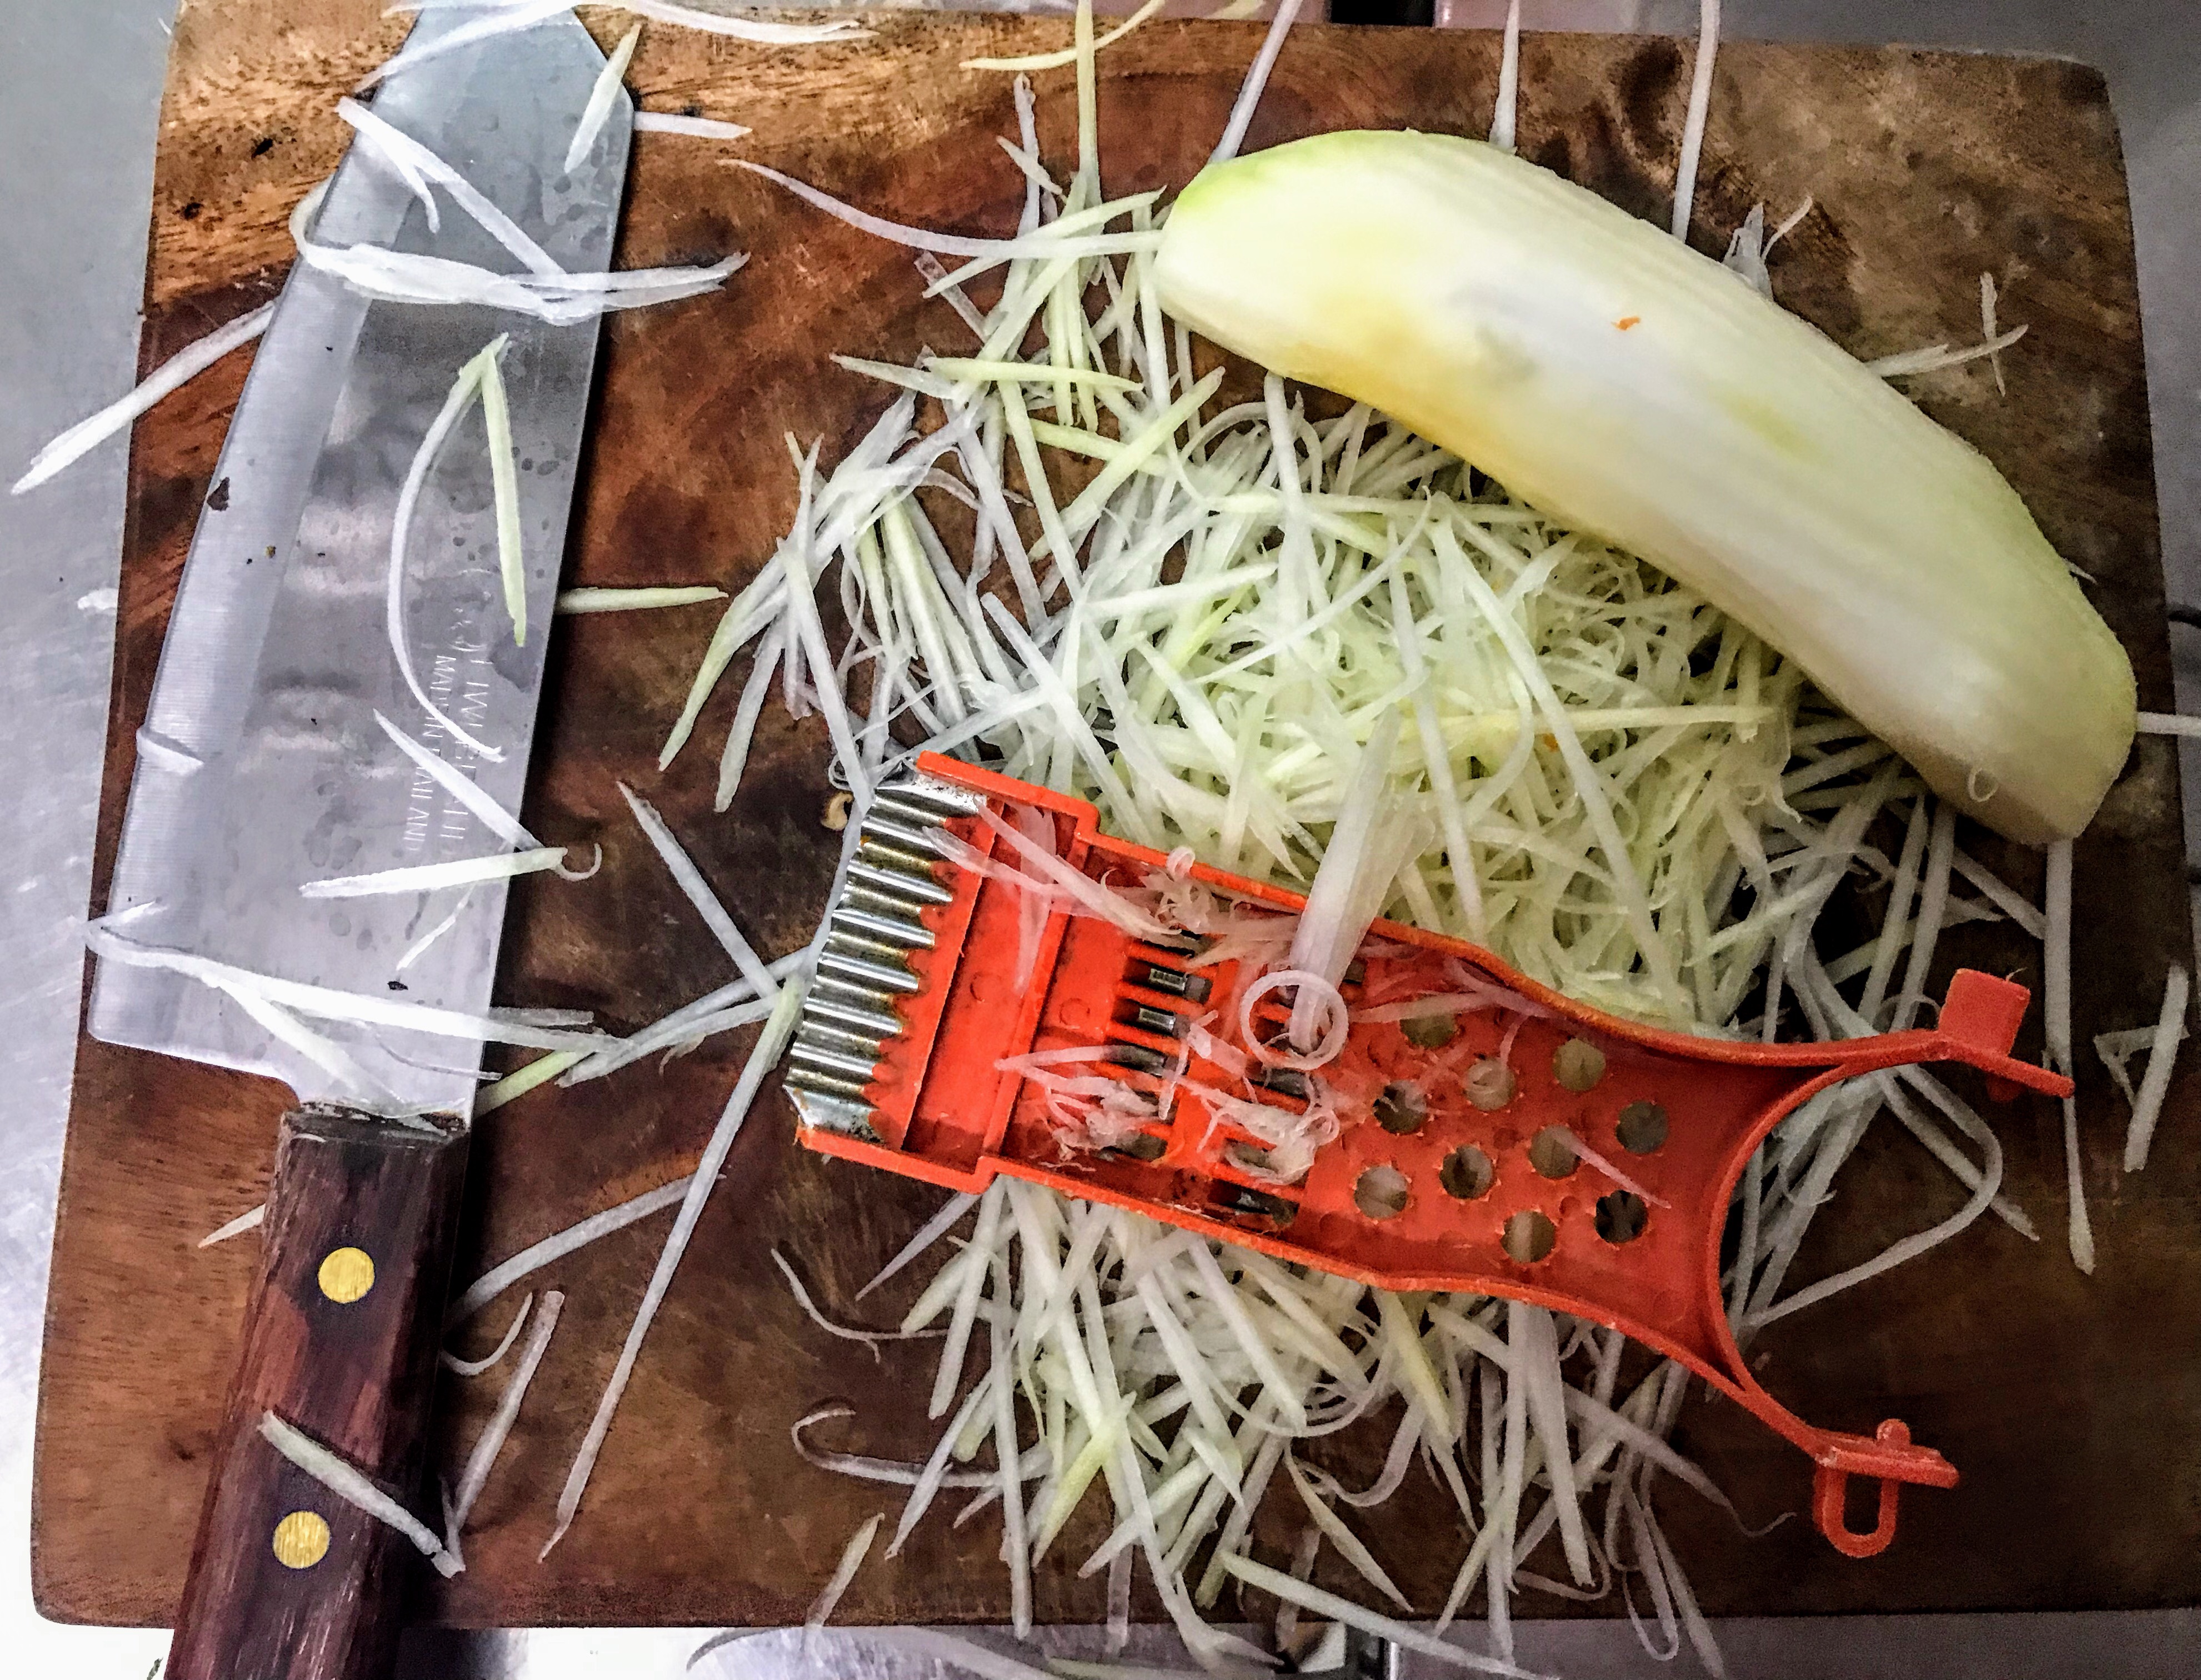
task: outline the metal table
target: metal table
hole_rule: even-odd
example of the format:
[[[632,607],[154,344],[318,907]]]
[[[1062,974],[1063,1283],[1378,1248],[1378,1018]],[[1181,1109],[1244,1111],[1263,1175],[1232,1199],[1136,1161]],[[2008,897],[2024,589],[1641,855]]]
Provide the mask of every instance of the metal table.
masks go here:
[[[26,1545],[32,1411],[50,1227],[83,968],[77,932],[85,904],[107,698],[126,446],[117,438],[32,496],[0,498],[0,559],[9,596],[0,625],[0,716],[13,776],[4,848],[16,872],[0,899],[0,1086],[13,1094],[0,1118],[0,1643],[15,1673],[139,1674],[165,1649],[165,1633],[53,1626],[31,1607]],[[134,365],[156,115],[174,0],[9,0],[0,9],[0,479],[56,432],[127,388]],[[2173,601],[2201,602],[2201,27],[2188,0],[1727,0],[1724,34],[1731,38],[1900,42],[2072,56],[2104,69],[2127,148],[2143,297],[2166,563]],[[1885,1680],[1952,1675],[2152,1677],[2201,1668],[2201,1611],[2127,1614],[1734,1621],[1719,1630],[1734,1673]],[[702,1636],[684,1629],[422,1633],[408,1641],[405,1671],[446,1679],[678,1675]],[[831,1636],[806,1656],[795,1635],[766,1634],[720,1647],[693,1671],[757,1680],[812,1674],[920,1677],[930,1661],[883,1651],[854,1633]],[[1643,1656],[1624,1620],[1522,1624],[1522,1661],[1585,1680],[1672,1672]],[[1693,33],[1696,0],[1525,0],[1524,27]],[[1435,0],[1440,23],[1495,27],[1506,0]],[[2201,705],[2201,636],[2177,643],[2181,705]],[[2201,830],[2201,755],[2188,755],[2186,778],[2189,852]],[[1129,1659],[1180,1665],[1172,1640],[1142,1632]],[[1060,1630],[1048,1648],[1098,1655],[1094,1630]],[[1441,1671],[1408,1655],[1400,1675]]]

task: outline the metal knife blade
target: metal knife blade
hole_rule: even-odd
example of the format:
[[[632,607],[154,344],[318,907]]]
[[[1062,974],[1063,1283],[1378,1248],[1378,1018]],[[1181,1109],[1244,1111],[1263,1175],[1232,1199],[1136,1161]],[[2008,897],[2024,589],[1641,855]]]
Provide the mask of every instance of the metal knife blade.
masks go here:
[[[126,924],[129,939],[319,985],[478,1013],[489,1005],[504,908],[504,884],[383,897],[308,900],[298,889],[315,878],[489,855],[504,846],[404,756],[373,720],[378,709],[516,813],[524,781],[597,342],[596,322],[558,326],[484,308],[370,303],[304,263],[296,266],[251,369],[184,571],[143,731],[108,909],[144,908]],[[438,56],[389,77],[373,110],[452,164],[569,271],[607,269],[619,210],[631,128],[625,96],[586,162],[568,173],[564,154],[604,61],[579,23],[565,13],[556,21]],[[500,332],[519,467],[529,635],[517,646],[502,596],[487,441],[478,408],[451,432],[425,484],[405,546],[402,621],[415,668],[437,703],[503,757],[484,761],[441,730],[410,696],[394,663],[384,620],[394,508],[408,465],[463,364]],[[268,1032],[229,997],[184,976],[101,962],[89,1023],[98,1038],[283,1078],[307,1101],[362,1099]],[[313,236],[320,244],[368,243],[512,271],[514,260],[448,197],[432,232],[421,203],[367,148],[355,146],[333,179]],[[478,1074],[476,1045],[404,1031],[317,1022],[397,1104],[467,1114]],[[429,11],[408,46],[423,45],[466,21]],[[454,911],[454,925],[399,974],[400,956]]]

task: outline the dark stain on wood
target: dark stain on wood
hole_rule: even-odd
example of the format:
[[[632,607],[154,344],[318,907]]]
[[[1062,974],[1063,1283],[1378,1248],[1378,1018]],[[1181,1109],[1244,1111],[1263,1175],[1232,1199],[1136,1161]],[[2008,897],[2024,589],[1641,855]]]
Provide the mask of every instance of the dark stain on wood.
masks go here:
[[[1615,78],[1615,93],[1631,144],[1640,152],[1662,155],[1677,144],[1679,130],[1673,123],[1672,110],[1677,94],[1686,98],[1686,79],[1681,48],[1672,40],[1658,38],[1639,45],[1621,66]]]

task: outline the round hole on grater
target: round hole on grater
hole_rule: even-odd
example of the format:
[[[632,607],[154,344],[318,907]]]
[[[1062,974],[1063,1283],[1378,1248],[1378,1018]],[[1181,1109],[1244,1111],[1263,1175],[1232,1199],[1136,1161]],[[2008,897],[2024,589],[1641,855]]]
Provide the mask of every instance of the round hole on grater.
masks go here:
[[[1618,1245],[1630,1242],[1641,1234],[1647,1219],[1647,1209],[1642,1199],[1631,1191],[1616,1190],[1597,1200],[1594,1222],[1598,1236],[1609,1243]]]
[[[1571,1038],[1559,1046],[1553,1057],[1552,1070],[1555,1079],[1566,1090],[1579,1094],[1588,1092],[1602,1081],[1606,1070],[1605,1054],[1594,1044],[1581,1038]]]
[[[1469,1101],[1478,1110],[1489,1113],[1506,1107],[1517,1094],[1517,1079],[1511,1069],[1500,1061],[1492,1058],[1482,1058],[1473,1064],[1464,1078],[1464,1090]]]
[[[1373,1115],[1386,1131],[1400,1135],[1410,1135],[1420,1130],[1427,1117],[1427,1101],[1419,1090],[1410,1084],[1394,1082],[1387,1085],[1372,1105]]]
[[[1532,1209],[1517,1212],[1505,1221],[1500,1246],[1510,1258],[1522,1264],[1532,1264],[1547,1257],[1556,1242],[1557,1229],[1545,1214]]]
[[[1365,1170],[1357,1179],[1353,1196],[1357,1208],[1368,1219],[1383,1221],[1396,1217],[1404,1212],[1408,1200],[1408,1180],[1395,1166],[1379,1163]]]
[[[1575,1172],[1578,1164],[1578,1156],[1564,1128],[1548,1125],[1534,1135],[1528,1148],[1530,1164],[1541,1177],[1551,1179],[1564,1178]]]
[[[1482,1148],[1470,1144],[1456,1148],[1447,1154],[1440,1166],[1440,1183],[1444,1190],[1453,1198],[1464,1201],[1478,1199],[1488,1193],[1494,1182],[1495,1171],[1488,1155]]]
[[[1616,1137],[1624,1149],[1634,1154],[1648,1154],[1659,1149],[1667,1140],[1669,1129],[1668,1113],[1661,1104],[1648,1101],[1635,1101],[1622,1107],[1616,1125]]]
[[[1459,1029],[1455,1018],[1446,1014],[1433,1014],[1409,1018],[1400,1022],[1400,1031],[1408,1042],[1418,1048],[1430,1049],[1439,1049],[1450,1043],[1457,1035]]]

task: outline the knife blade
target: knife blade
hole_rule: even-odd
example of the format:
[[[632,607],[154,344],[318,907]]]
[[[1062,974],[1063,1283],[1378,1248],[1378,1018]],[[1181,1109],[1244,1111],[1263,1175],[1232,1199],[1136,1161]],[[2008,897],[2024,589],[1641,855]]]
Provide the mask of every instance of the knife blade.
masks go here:
[[[490,1007],[504,905],[503,883],[397,896],[307,898],[300,890],[316,879],[497,854],[506,845],[407,755],[375,720],[379,711],[509,812],[519,808],[597,343],[596,320],[560,326],[476,307],[372,303],[304,262],[295,266],[246,381],[182,575],[144,727],[107,908],[132,943],[329,990],[481,1014]],[[312,1023],[342,1054],[312,1054],[264,1003],[189,977],[102,957],[88,1019],[101,1039],[280,1078],[301,1100],[280,1121],[263,1248],[167,1669],[172,1680],[363,1680],[389,1672],[413,1550],[405,1537],[296,1461],[298,1436],[329,1451],[402,1507],[415,1510],[480,1044],[387,1024]],[[568,272],[609,268],[632,119],[624,92],[589,156],[569,172],[565,156],[605,60],[567,12],[531,28],[392,68],[373,114],[440,156]],[[355,145],[331,181],[311,236],[321,244],[372,244],[510,272],[514,259],[449,197],[433,222],[414,187],[372,150]],[[403,541],[393,542],[401,490],[464,364],[502,332],[531,634],[516,640],[500,573],[489,438],[478,409],[451,429],[425,473]],[[490,751],[476,753],[417,702],[399,672],[384,620],[395,549],[401,633],[430,699]],[[407,46],[431,44],[466,19],[429,10]]]
[[[329,274],[298,266],[256,356],[190,552],[149,705],[109,901],[133,942],[209,957],[252,972],[478,1013],[489,1005],[505,894],[502,882],[474,888],[457,923],[400,972],[398,960],[454,907],[458,893],[310,901],[298,889],[313,879],[485,855],[503,846],[400,751],[373,720],[378,710],[466,773],[506,810],[517,810],[522,791],[596,343],[595,321],[562,327],[485,308],[370,303]],[[446,158],[569,271],[608,267],[625,162],[626,121],[570,177],[562,156],[595,79],[593,42],[569,18],[432,58],[388,79],[375,112]],[[450,432],[410,520],[402,598],[409,655],[431,699],[502,758],[483,760],[422,714],[391,659],[384,611],[392,514],[408,465],[463,364],[500,332],[517,455],[530,637],[516,645],[501,594],[486,436],[478,412]],[[224,994],[176,972],[102,963],[90,1023],[97,1037],[282,1078],[305,1101],[360,1099]],[[366,243],[509,270],[513,261],[472,220],[446,200],[436,232],[407,185],[355,149],[332,181],[314,236],[321,244]],[[409,1031],[334,1024],[319,1029],[337,1041],[393,1106],[466,1113],[478,1070],[465,1044]],[[455,26],[431,11],[412,38],[422,42]]]

